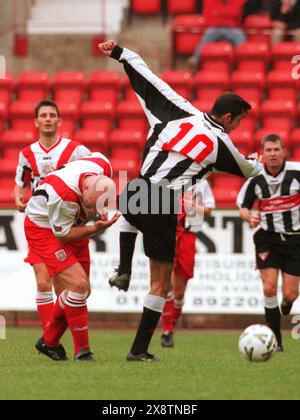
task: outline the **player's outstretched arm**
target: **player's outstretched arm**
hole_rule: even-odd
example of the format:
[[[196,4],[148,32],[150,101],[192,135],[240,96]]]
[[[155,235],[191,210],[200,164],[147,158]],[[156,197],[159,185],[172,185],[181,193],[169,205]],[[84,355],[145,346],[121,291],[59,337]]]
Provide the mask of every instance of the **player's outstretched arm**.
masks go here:
[[[117,43],[115,41],[111,40],[108,41],[103,43],[101,43],[99,44],[99,48],[101,52],[105,55],[110,57],[114,48],[116,47]]]
[[[139,99],[149,121],[150,127],[161,122],[166,122],[198,114],[200,111],[193,107],[190,103],[180,96],[167,84],[152,72],[140,56],[136,53],[126,48],[121,48],[115,41],[112,40],[99,44],[99,49],[103,54],[116,60],[122,63],[131,83],[132,87]]]
[[[93,225],[85,225],[76,227],[72,227],[67,235],[58,238],[64,243],[70,242],[79,241],[88,237],[91,237],[97,234],[101,234],[102,233],[118,221],[122,214],[118,212],[109,220],[105,218],[104,220],[99,220]]]

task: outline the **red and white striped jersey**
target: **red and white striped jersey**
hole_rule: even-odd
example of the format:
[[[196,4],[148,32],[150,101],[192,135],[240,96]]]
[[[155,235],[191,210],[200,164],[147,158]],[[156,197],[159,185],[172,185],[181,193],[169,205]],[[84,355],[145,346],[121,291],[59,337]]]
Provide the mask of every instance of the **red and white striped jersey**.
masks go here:
[[[17,168],[15,182],[20,187],[24,187],[30,184],[33,192],[42,180],[52,171],[59,168],[69,162],[76,160],[81,157],[89,155],[91,153],[89,149],[77,142],[64,138],[60,138],[55,145],[48,149],[47,149],[38,141],[23,149],[20,153],[18,166]]]
[[[84,178],[87,174],[102,175],[112,178],[112,168],[108,159],[100,153],[91,153],[88,157],[84,157],[72,162],[53,172],[44,179],[34,192],[32,197],[29,201],[26,209],[26,213],[30,220],[37,225],[44,228],[51,228],[54,234],[58,237],[62,237],[68,234],[72,226],[74,226],[80,222],[86,222],[87,220],[85,212],[81,202],[83,182]]]

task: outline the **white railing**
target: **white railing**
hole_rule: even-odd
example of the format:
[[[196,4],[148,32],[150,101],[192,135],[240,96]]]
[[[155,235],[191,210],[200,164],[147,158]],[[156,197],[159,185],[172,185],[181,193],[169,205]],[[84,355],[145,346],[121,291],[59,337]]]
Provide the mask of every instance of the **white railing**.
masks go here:
[[[129,0],[85,0],[84,2],[80,0],[36,0],[35,4],[32,9],[30,18],[28,22],[27,31],[30,34],[116,34],[120,32],[122,20],[124,14],[124,10],[129,4]]]

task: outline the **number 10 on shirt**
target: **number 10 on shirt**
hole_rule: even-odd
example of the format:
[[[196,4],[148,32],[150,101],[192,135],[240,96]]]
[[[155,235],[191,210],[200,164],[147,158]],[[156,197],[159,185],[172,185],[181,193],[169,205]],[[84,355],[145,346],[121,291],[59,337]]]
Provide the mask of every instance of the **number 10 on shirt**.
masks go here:
[[[214,148],[214,142],[208,137],[204,134],[199,134],[195,136],[192,136],[191,132],[194,127],[194,125],[190,123],[182,123],[180,126],[180,131],[176,136],[163,146],[163,151],[171,152],[169,151],[177,152],[181,154],[186,156],[194,161],[199,164],[209,156],[212,152]],[[202,148],[201,152],[198,152],[200,144],[203,148]]]

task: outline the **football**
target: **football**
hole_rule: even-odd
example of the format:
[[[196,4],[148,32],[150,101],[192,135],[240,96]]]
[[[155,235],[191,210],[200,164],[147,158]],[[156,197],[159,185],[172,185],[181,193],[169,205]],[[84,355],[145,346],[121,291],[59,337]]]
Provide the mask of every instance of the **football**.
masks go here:
[[[262,325],[252,325],[245,330],[242,334],[239,340],[239,349],[241,353],[245,359],[251,362],[265,362],[271,359],[273,355],[277,352],[277,348],[278,346],[276,338],[272,330],[266,326]]]

